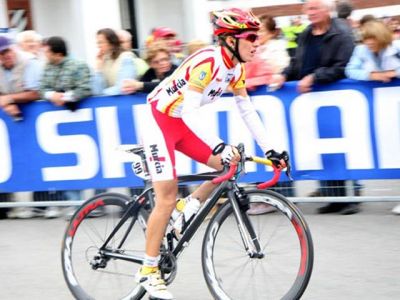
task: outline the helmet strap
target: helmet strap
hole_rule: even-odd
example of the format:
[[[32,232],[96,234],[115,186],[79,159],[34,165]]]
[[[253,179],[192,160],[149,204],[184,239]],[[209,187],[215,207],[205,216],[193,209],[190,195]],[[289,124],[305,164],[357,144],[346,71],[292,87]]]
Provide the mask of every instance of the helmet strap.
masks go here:
[[[241,58],[239,51],[239,38],[237,38],[235,37],[236,42],[235,43],[235,48],[233,48],[227,43],[225,38],[223,38],[221,39],[222,43],[222,45],[226,47],[232,54],[232,60],[235,56],[241,64],[242,63],[246,62]]]

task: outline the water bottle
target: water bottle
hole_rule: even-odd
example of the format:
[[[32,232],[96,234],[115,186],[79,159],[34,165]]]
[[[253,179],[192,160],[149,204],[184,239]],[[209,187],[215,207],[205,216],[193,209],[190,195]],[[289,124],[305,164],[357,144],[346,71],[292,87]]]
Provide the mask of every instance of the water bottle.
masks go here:
[[[200,203],[199,199],[190,197],[189,196],[183,208],[183,212],[179,215],[173,225],[174,229],[175,229],[175,233],[180,234],[182,234],[184,230],[193,218],[200,208]]]

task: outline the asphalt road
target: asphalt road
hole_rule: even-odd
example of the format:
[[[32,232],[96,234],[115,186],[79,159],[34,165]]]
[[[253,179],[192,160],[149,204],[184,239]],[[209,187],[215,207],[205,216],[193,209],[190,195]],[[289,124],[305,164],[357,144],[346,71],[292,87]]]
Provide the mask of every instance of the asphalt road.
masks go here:
[[[400,216],[395,216],[390,213],[393,203],[371,203],[363,205],[363,212],[353,216],[330,215],[315,215],[316,204],[304,204],[299,206],[305,214],[313,235],[315,251],[314,271],[309,286],[302,299],[316,300],[359,299],[368,300],[400,299]],[[62,277],[60,254],[61,241],[66,224],[66,220],[60,219],[47,220],[39,219],[28,220],[0,220],[0,299],[13,300],[35,299],[46,300],[54,300],[73,299]],[[180,258],[178,275],[171,287],[176,299],[211,299],[202,274],[200,258],[201,235],[199,234]]]

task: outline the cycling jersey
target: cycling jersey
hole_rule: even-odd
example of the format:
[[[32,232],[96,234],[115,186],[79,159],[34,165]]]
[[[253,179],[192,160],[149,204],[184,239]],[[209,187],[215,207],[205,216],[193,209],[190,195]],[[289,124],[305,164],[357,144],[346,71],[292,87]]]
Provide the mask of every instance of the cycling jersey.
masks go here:
[[[231,59],[222,47],[208,47],[194,53],[185,60],[172,75],[162,81],[148,96],[152,118],[144,128],[145,132],[142,137],[145,148],[149,170],[153,181],[167,180],[176,178],[174,150],[178,150],[197,161],[206,164],[212,153],[211,144],[207,143],[188,127],[182,119],[182,111],[184,106],[185,96],[189,87],[193,87],[201,91],[201,106],[213,102],[218,99],[228,86],[234,89],[245,88],[245,79],[244,68],[242,64],[234,65]]]
[[[174,73],[163,81],[147,98],[150,103],[157,101],[156,109],[172,117],[181,117],[185,91],[191,86],[201,90],[202,94],[202,100],[201,105],[211,103],[219,98],[229,85],[234,89],[245,88],[245,76],[243,64],[238,64],[234,66],[231,59],[222,47],[207,47],[195,53],[186,59]]]

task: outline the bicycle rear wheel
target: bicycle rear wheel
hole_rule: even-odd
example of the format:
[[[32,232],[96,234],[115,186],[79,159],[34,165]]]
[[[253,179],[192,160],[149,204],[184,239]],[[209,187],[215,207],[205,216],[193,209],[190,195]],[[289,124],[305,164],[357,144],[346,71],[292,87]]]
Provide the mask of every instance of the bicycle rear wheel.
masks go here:
[[[311,235],[307,225],[299,209],[281,195],[271,191],[250,190],[246,192],[251,203],[262,203],[273,206],[276,210],[272,213],[260,215],[248,215],[247,212],[242,212],[242,217],[252,229],[246,230],[252,240],[257,237],[258,256],[251,258],[249,253],[245,250],[231,203],[227,202],[217,211],[207,228],[202,249],[202,261],[204,275],[208,286],[215,299],[236,299],[240,300],[253,299],[299,299],[306,288],[311,275],[313,263],[313,247]],[[251,230],[255,235],[250,234]]]
[[[143,289],[137,286],[134,280],[134,275],[140,264],[135,264],[130,261],[108,257],[99,249],[119,222],[126,211],[131,199],[125,195],[114,193],[103,193],[95,196],[84,203],[76,212],[69,223],[64,236],[62,247],[62,265],[64,277],[70,290],[76,299],[124,299],[128,294],[130,299],[139,299],[144,294]],[[146,225],[148,214],[141,206],[138,212],[129,217],[108,244],[105,252],[127,256],[144,257]],[[120,246],[125,234],[129,232],[124,243]],[[128,227],[133,224],[130,231]]]

